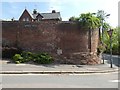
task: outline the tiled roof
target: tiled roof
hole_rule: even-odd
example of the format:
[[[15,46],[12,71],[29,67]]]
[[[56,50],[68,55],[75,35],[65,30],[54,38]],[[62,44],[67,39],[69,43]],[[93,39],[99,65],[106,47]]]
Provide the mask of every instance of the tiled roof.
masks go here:
[[[55,12],[57,13],[40,13],[43,17],[43,19],[61,19],[60,12]]]
[[[35,19],[36,19],[36,18],[38,14],[39,13],[35,14],[32,14],[32,18]]]

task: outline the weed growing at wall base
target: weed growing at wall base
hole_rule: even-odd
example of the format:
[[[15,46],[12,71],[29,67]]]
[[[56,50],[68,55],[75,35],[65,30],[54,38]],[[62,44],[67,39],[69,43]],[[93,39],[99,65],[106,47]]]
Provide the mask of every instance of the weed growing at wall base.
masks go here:
[[[34,59],[34,62],[41,64],[47,64],[52,63],[53,59],[49,54],[45,53],[40,53],[42,54],[37,54],[37,58]]]
[[[27,52],[24,51],[20,54],[15,54],[13,57],[13,59],[16,64],[23,63],[31,61],[39,64],[49,64],[53,62],[53,59],[50,55],[46,53],[42,53],[36,54],[37,53]]]
[[[23,58],[20,54],[15,54],[13,57],[14,62],[18,64],[20,63],[24,63],[25,62]]]

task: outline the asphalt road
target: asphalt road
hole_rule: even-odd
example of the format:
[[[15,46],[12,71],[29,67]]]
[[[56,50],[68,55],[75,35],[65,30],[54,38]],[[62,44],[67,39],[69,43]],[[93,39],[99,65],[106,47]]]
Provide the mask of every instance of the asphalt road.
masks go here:
[[[5,88],[118,88],[118,73],[109,73],[107,74],[92,74],[70,75],[43,75],[35,74],[37,75],[29,74],[15,74],[13,75],[14,74],[9,75],[11,74],[2,75],[2,87]]]
[[[113,65],[120,67],[120,56],[116,55],[112,55],[112,61]],[[103,58],[105,59],[106,63],[110,64],[110,55],[108,54],[103,54]]]

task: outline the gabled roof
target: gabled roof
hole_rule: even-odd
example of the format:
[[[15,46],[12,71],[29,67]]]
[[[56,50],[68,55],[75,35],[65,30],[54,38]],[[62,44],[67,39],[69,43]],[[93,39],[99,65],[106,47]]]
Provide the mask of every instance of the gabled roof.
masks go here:
[[[40,17],[44,18],[43,17],[39,12],[36,17],[40,16]]]
[[[57,12],[53,13],[40,13],[43,17],[43,19],[61,19],[60,12]]]
[[[24,17],[28,16],[27,17],[29,16],[31,19],[37,19],[38,17],[42,17],[43,20],[48,19],[57,19],[61,20],[61,17],[60,12],[54,12],[56,11],[53,12],[52,10],[52,13],[40,13],[32,14],[32,15],[25,9],[19,19],[20,20]]]
[[[19,19],[20,20],[26,13],[29,17],[30,16],[31,19],[32,17],[30,14],[27,10],[28,9],[25,9]]]

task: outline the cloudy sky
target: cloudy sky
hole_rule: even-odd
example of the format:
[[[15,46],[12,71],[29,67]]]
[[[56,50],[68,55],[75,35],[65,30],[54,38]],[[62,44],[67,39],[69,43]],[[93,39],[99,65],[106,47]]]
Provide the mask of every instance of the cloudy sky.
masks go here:
[[[0,14],[0,19],[9,20],[14,17],[16,20],[19,19],[20,15],[21,15],[25,8],[31,13],[32,13],[33,9],[37,9],[37,11],[39,11],[41,13],[51,12],[53,9],[60,12],[61,14],[62,20],[66,21],[67,20],[72,16],[76,16],[76,17],[80,15],[82,13],[93,12],[93,13],[98,11],[99,10],[103,10],[108,14],[110,14],[110,16],[107,20],[107,22],[109,22],[111,26],[116,27],[118,24],[118,1],[120,0],[19,0],[19,2],[15,0],[2,0],[0,4],[2,4],[2,6],[0,12],[2,12],[2,14]]]

